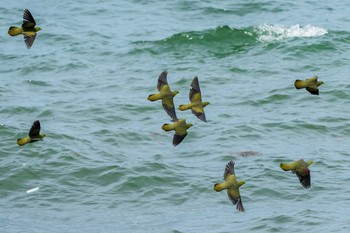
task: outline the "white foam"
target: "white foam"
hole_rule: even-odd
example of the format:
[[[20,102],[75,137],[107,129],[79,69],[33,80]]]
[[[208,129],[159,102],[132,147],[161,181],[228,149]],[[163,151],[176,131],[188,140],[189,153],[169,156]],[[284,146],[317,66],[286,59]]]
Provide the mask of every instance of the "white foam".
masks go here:
[[[26,191],[28,194],[31,193],[35,192],[39,190],[39,187],[37,187]]]
[[[314,37],[317,37],[322,36],[328,33],[328,31],[327,30],[323,28],[310,25],[303,26],[297,25],[288,26],[278,25],[271,25],[263,24],[265,25],[258,26],[257,29],[258,37],[260,41],[269,42],[271,42],[281,40],[288,38]]]

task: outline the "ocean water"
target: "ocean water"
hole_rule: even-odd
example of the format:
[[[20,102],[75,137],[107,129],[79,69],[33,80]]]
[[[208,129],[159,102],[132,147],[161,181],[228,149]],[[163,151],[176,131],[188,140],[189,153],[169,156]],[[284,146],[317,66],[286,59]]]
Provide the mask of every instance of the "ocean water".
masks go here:
[[[100,2],[95,0],[81,1],[13,1],[3,0],[0,9],[1,20],[0,45],[1,62],[0,67],[0,135],[2,139],[0,145],[0,232],[199,232],[349,232],[350,132],[350,87],[348,76],[350,57],[350,28],[349,3],[345,1],[264,1],[260,0],[216,1],[145,1],[141,0]],[[174,98],[175,106],[188,102],[190,83],[194,76],[199,77],[203,100],[211,102],[205,109],[208,123],[201,122],[189,111],[177,112],[178,117],[184,118],[193,125],[184,141],[177,148],[171,145],[173,133],[163,131],[160,126],[171,121],[158,102],[149,102],[146,96],[156,92],[157,79],[162,70],[167,70],[170,87],[180,93]],[[240,190],[246,212],[240,214],[230,202],[225,192],[215,193],[212,185],[221,181],[226,163],[231,159],[235,161],[235,169],[238,179],[246,181]],[[32,48],[26,50],[22,36],[10,37],[7,32],[9,26],[20,26],[24,8],[29,8],[41,29]],[[299,159],[312,160],[310,189],[303,189],[295,175],[281,170],[278,164]],[[16,144],[17,138],[25,136],[34,120],[40,120],[43,133],[48,136],[43,141],[20,147]],[[320,96],[311,95],[305,90],[296,90],[293,84],[296,79],[305,79],[315,75],[326,84],[320,86]],[[256,155],[241,157],[240,152],[253,151]]]

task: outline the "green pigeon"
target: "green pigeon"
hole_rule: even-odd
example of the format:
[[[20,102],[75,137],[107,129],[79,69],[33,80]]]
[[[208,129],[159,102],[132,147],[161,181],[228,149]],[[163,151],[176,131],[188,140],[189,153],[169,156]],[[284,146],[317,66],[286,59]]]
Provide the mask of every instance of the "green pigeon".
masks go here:
[[[36,27],[36,23],[32,15],[28,9],[25,9],[23,15],[23,22],[21,27],[19,27],[11,26],[8,31],[8,34],[12,36],[16,36],[22,34],[24,35],[24,39],[26,46],[28,49],[32,47],[38,31],[42,30],[41,29],[40,27]]]
[[[307,91],[314,95],[319,95],[319,91],[318,87],[324,83],[325,82],[321,81],[316,80],[319,78],[316,76],[309,78],[303,81],[304,80],[299,80],[299,79],[295,81],[294,86],[295,84],[296,89],[299,89],[306,88]]]
[[[167,81],[167,71],[163,71],[159,76],[157,86],[159,93],[149,95],[147,99],[151,101],[162,100],[162,104],[163,108],[170,117],[175,121],[176,117],[176,116],[173,99],[179,92],[177,91],[172,92]]]
[[[192,81],[189,96],[190,103],[188,104],[184,104],[179,106],[179,110],[183,111],[186,110],[191,109],[193,114],[199,119],[205,122],[206,122],[206,117],[204,111],[204,107],[208,105],[210,103],[208,102],[202,102],[201,92],[199,84],[198,77],[196,76]]]
[[[296,175],[299,179],[300,182],[304,188],[310,188],[311,186],[311,182],[310,171],[308,167],[313,163],[312,159],[307,162],[301,159],[288,164],[284,163],[281,163],[280,166],[284,171],[291,171],[296,174]]]
[[[32,143],[38,141],[43,140],[43,138],[47,135],[43,134],[40,134],[41,126],[40,127],[40,123],[37,119],[36,121],[34,121],[31,128],[29,132],[29,135],[25,137],[21,138],[20,138],[17,140],[17,144],[20,146],[22,146],[28,143]]]
[[[227,163],[224,173],[224,178],[225,182],[221,183],[218,183],[214,185],[214,190],[217,192],[227,189],[227,194],[233,205],[236,205],[236,209],[241,212],[245,211],[243,206],[242,201],[239,190],[240,186],[241,186],[246,183],[243,181],[237,181],[234,169],[235,164],[232,160]]]
[[[174,123],[170,124],[164,124],[161,128],[165,131],[170,131],[174,130],[175,132],[174,136],[173,137],[173,141],[172,143],[175,147],[176,146],[182,142],[187,135],[187,129],[188,129],[193,126],[193,124],[187,123],[185,119],[177,119],[176,114],[174,116]]]

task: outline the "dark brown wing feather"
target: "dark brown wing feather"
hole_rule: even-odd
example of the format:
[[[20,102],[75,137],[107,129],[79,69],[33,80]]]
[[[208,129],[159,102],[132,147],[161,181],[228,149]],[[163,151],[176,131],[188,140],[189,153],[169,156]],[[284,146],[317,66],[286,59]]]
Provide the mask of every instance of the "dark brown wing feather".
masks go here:
[[[241,212],[244,212],[245,210],[243,206],[242,201],[240,196],[237,198],[234,197],[229,194],[229,191],[227,191],[228,196],[233,205],[236,205],[236,209]]]
[[[173,120],[174,122],[178,120],[175,110],[174,105],[174,103],[171,107],[167,105],[164,101],[164,98],[162,104],[163,108],[168,115],[172,118],[172,122]]]
[[[308,87],[306,87],[306,90],[312,94],[315,95],[319,95],[319,89],[312,88]]]
[[[29,132],[29,137],[35,137],[39,135],[40,133],[41,128],[40,123],[37,119],[36,121],[34,121],[31,128]]]
[[[311,178],[310,174],[304,175],[306,176],[303,176],[300,174],[296,172],[295,173],[299,179],[300,182],[304,188],[310,188],[311,186]]]
[[[205,122],[207,122],[206,119],[205,113],[203,112],[197,112],[192,109],[192,114],[193,114],[199,119]]]
[[[32,36],[30,36],[24,35],[24,39],[26,46],[28,49],[32,47],[33,44],[36,37],[36,35]]]
[[[234,168],[234,164],[235,164],[232,160],[228,162],[225,168],[224,174],[223,176],[226,181],[226,178],[227,176],[232,174],[235,175]]]
[[[240,212],[244,212],[245,210],[243,206],[241,197],[239,197],[236,207],[236,209],[240,211]]]
[[[31,13],[28,9],[25,9],[23,15],[23,21],[26,22],[30,22],[34,24],[35,26],[36,24],[36,23]]]
[[[194,94],[202,92],[200,90],[198,78],[197,76],[192,80],[190,92],[189,95],[190,102],[192,99]]]
[[[182,135],[175,133],[173,139],[173,145],[176,146],[182,142],[183,140],[187,135],[187,133],[184,135]]]
[[[160,91],[162,86],[164,85],[168,85],[167,78],[167,71],[163,71],[159,76],[157,86],[158,91]]]

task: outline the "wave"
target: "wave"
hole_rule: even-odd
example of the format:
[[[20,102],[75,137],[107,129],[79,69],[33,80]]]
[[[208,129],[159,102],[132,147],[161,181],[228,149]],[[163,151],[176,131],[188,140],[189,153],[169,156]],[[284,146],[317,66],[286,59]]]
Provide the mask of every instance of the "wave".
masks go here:
[[[227,25],[219,26],[215,28],[200,30],[202,31],[192,31],[176,33],[164,39],[153,41],[135,41],[136,48],[130,52],[133,55],[143,53],[148,53],[153,55],[157,55],[167,53],[172,53],[176,56],[190,55],[197,54],[213,55],[217,57],[225,57],[232,54],[240,54],[248,52],[252,48],[261,45],[265,46],[266,43],[274,43],[283,40],[295,38],[321,37],[329,32],[324,28],[310,25],[302,26],[298,25],[298,24],[290,26],[280,25],[270,25],[265,24],[261,25],[241,28],[234,28]]]

